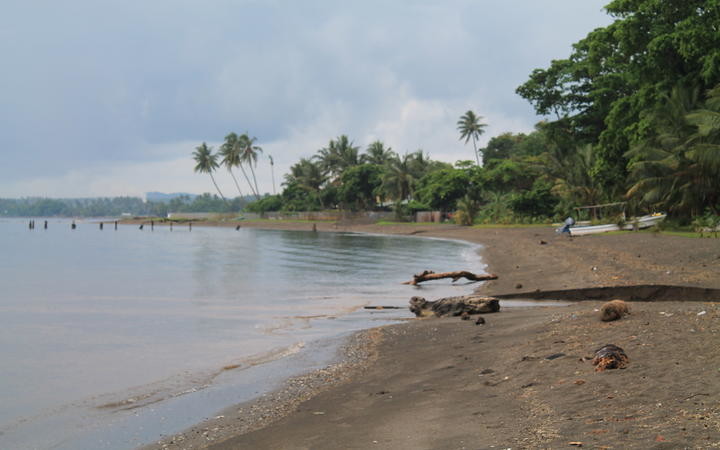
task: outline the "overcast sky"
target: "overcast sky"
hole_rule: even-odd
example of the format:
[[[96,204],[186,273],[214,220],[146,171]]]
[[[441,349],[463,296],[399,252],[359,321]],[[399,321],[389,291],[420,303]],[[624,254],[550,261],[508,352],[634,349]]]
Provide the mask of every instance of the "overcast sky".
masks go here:
[[[230,130],[256,136],[261,147],[276,160],[275,174],[278,187],[286,170],[301,157],[310,156],[340,134],[346,134],[361,148],[378,138],[399,153],[424,149],[432,158],[450,162],[473,158],[471,147],[459,141],[455,123],[468,108],[483,116],[488,127],[480,142],[505,131],[530,131],[538,120],[529,104],[514,92],[532,70],[569,55],[572,45],[593,29],[611,23],[603,8],[608,0],[436,0],[377,1],[109,0],[4,0],[0,20],[0,152],[0,197],[43,196],[50,197],[141,196],[148,191],[203,193],[214,191],[208,176],[193,173],[192,149],[204,141],[216,147]],[[268,159],[261,156],[258,169],[262,191],[272,192]],[[216,177],[223,191],[232,196],[238,192],[223,169]]]

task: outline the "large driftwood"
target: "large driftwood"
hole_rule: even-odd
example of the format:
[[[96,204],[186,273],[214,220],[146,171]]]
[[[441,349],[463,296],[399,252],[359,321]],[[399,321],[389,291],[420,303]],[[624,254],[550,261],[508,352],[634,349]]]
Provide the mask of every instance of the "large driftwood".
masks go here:
[[[475,274],[467,271],[458,271],[438,273],[427,270],[421,273],[413,275],[413,280],[405,282],[402,284],[416,285],[422,282],[440,279],[449,278],[454,282],[461,278],[465,278],[472,281],[478,281],[493,280],[498,278],[497,275],[492,274],[482,275]]]
[[[477,314],[490,313],[499,311],[500,307],[498,299],[491,297],[484,297],[476,295],[470,295],[466,296],[450,297],[440,299],[436,301],[428,301],[421,297],[411,297],[409,310],[419,317],[433,315],[441,317],[449,315],[454,316],[458,316],[464,313],[471,314]]]

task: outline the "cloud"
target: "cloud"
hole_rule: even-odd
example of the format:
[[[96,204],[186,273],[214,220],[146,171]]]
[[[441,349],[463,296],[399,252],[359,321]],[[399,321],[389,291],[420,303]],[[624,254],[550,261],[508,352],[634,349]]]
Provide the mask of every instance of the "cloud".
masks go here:
[[[276,160],[277,180],[300,156],[309,156],[339,134],[346,134],[363,146],[377,138],[401,152],[424,148],[432,157],[451,161],[473,155],[457,138],[456,121],[469,108],[484,116],[488,126],[484,139],[504,131],[529,131],[537,120],[529,104],[513,93],[533,69],[569,54],[570,44],[609,20],[601,11],[604,0],[483,1],[333,2],[326,0],[292,1],[220,0],[212,2],[159,0],[153,2],[74,0],[48,3],[39,10],[35,2],[9,1],[0,20],[0,47],[7,70],[0,71],[0,145],[5,159],[0,167],[0,195],[117,195],[155,190],[208,191],[189,167],[182,183],[180,170],[195,145],[203,141],[219,141],[230,131],[251,133]],[[272,191],[270,181],[263,190]]]

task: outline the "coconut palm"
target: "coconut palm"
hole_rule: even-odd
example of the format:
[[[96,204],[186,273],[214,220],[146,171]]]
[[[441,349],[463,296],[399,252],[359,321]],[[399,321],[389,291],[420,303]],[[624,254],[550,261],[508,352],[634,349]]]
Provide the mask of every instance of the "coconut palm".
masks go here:
[[[554,180],[553,193],[570,200],[573,204],[586,205],[594,205],[600,203],[603,199],[603,192],[601,184],[593,175],[596,162],[596,152],[592,145],[578,147],[575,152],[565,154],[559,151],[550,151],[547,156],[547,167],[548,173]]]
[[[261,147],[254,145],[258,138],[254,137],[250,138],[248,134],[246,133],[238,138],[238,142],[240,147],[240,158],[243,163],[248,165],[250,168],[254,184],[254,193],[259,200],[259,192],[254,167],[257,163],[258,154],[263,152]]]
[[[397,156],[386,165],[386,169],[382,181],[382,188],[391,198],[395,199],[397,206],[403,201],[409,198],[412,193],[416,179],[414,173],[412,165],[413,159],[413,155],[407,153],[401,157]]]
[[[487,125],[481,122],[482,117],[475,114],[472,110],[468,110],[460,119],[457,123],[458,130],[460,131],[460,140],[465,140],[465,145],[471,139],[472,139],[477,165],[480,165],[480,159],[478,153],[476,141],[484,133],[484,129]]]
[[[307,158],[301,158],[299,162],[290,167],[290,173],[285,175],[285,186],[293,184],[308,192],[318,192],[326,179],[322,172],[322,171],[318,164]]]
[[[268,156],[267,154],[270,163],[271,171],[271,175],[273,190],[273,195],[277,194],[276,193],[275,183],[274,174],[274,161],[272,156],[268,154]]]
[[[707,207],[715,213],[720,197],[720,152],[720,87],[711,90],[703,108],[697,109],[700,103],[698,92],[677,86],[659,109],[653,113],[651,120],[658,132],[656,136],[643,140],[626,154],[631,160],[630,169],[630,178],[633,184],[627,193],[628,197],[640,198],[644,203],[653,207],[688,213],[694,216],[701,215]]]
[[[360,158],[360,162],[365,163],[378,165],[382,166],[389,162],[395,155],[391,148],[385,148],[384,144],[380,141],[376,140],[367,147],[366,151]]]
[[[335,140],[331,140],[327,147],[320,149],[315,157],[318,161],[324,173],[335,179],[341,175],[346,169],[359,163],[359,147],[353,146],[351,142],[346,135],[341,135]]]
[[[217,155],[212,153],[212,147],[208,147],[204,141],[200,146],[196,147],[195,151],[193,152],[193,156],[196,162],[196,165],[194,171],[198,173],[208,173],[220,196],[226,203],[227,201],[218,186],[213,175],[213,171],[219,167],[217,160]]]
[[[256,192],[244,168],[242,156],[242,148],[244,144],[244,135],[239,137],[236,133],[232,132],[225,137],[225,141],[221,148],[221,153],[224,157],[222,162],[225,162],[225,155],[227,155],[228,161],[232,167],[239,167],[252,193],[259,199],[259,193]]]
[[[221,164],[227,168],[237,188],[239,196],[242,197],[242,191],[232,169],[234,167],[241,167],[240,154],[236,145],[233,144],[237,141],[237,136],[235,133],[231,133],[225,137],[225,142],[220,146],[219,155],[221,158]]]

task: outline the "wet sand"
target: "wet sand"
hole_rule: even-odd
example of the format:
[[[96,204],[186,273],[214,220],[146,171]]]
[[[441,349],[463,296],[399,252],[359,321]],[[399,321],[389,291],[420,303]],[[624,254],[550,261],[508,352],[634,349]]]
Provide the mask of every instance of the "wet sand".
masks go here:
[[[720,448],[720,304],[716,293],[700,289],[696,299],[673,290],[660,301],[635,301],[630,304],[632,314],[617,322],[601,322],[597,311],[602,301],[582,301],[563,307],[519,308],[485,316],[485,326],[454,318],[417,320],[405,324],[383,327],[357,336],[344,363],[288,382],[282,389],[251,404],[239,405],[177,436],[168,437],[150,448],[213,448],[217,449],[340,448],[575,448],[579,442],[586,448]],[[633,285],[675,285],[720,289],[720,241],[636,233],[569,238],[556,235],[551,227],[527,228],[479,229],[442,225],[364,225],[348,226],[318,222],[317,231],[349,231],[462,239],[483,244],[482,258],[500,278],[479,288],[481,293],[536,295],[536,291],[569,290],[607,286],[618,287],[612,294],[654,300],[652,295],[639,296]],[[626,369],[597,372],[588,360],[596,349],[611,342],[624,348],[631,362]],[[311,223],[244,222],[241,226],[286,229],[312,229]],[[427,268],[438,271],[463,269],[459,267],[433,267],[430,260]]]

